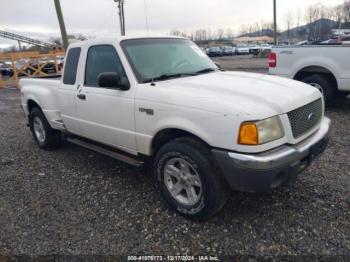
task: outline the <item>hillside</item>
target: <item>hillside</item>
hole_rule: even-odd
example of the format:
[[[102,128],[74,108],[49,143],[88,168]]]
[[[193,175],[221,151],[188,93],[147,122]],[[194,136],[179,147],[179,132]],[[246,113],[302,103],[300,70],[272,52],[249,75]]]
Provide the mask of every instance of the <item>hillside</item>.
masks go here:
[[[303,40],[303,39],[318,40],[323,40],[327,39],[331,37],[331,29],[338,29],[339,23],[333,20],[327,19],[320,19],[318,20],[298,27],[294,27],[289,30],[283,31],[278,33],[278,36],[283,39],[293,38],[297,38]],[[248,36],[252,37],[265,35],[273,37],[273,29],[265,29],[251,33],[244,34],[241,36]],[[343,23],[341,28],[345,28],[350,26]]]

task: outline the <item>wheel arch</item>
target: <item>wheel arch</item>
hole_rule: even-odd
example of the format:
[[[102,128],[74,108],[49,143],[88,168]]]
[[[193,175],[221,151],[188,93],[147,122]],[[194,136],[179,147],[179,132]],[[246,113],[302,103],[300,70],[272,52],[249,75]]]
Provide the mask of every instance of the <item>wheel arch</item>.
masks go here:
[[[151,141],[151,146],[150,151],[152,156],[153,155],[157,153],[157,152],[161,147],[161,146],[170,141],[178,138],[185,137],[189,137],[194,138],[198,140],[204,144],[209,147],[209,145],[207,142],[197,135],[193,133],[180,128],[165,128],[163,129],[158,131]]]
[[[325,76],[332,81],[333,86],[338,90],[338,83],[337,79],[335,75],[332,71],[327,68],[323,66],[315,65],[309,65],[311,66],[306,66],[301,69],[294,75],[293,79],[296,80],[300,81],[306,77],[311,76],[317,74]]]
[[[42,110],[39,104],[34,100],[30,98],[30,100],[29,98],[27,102],[28,112],[30,113],[32,109],[36,107],[40,109],[41,110]]]

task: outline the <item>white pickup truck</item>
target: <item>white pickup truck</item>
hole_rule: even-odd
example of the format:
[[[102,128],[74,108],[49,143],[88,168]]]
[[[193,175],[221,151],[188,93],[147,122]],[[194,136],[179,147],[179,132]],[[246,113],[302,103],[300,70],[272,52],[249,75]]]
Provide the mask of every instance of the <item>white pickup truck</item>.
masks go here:
[[[327,147],[330,120],[324,116],[324,104],[321,93],[316,89],[301,82],[260,74],[221,71],[193,42],[183,38],[163,37],[159,38],[127,38],[81,42],[70,45],[65,61],[63,77],[59,79],[22,79],[21,84],[22,107],[28,118],[30,128],[39,147],[50,150],[60,147],[63,139],[136,166],[151,160],[163,196],[170,205],[183,215],[199,219],[207,218],[223,207],[229,197],[230,189],[254,192],[263,192],[282,185],[293,183],[297,175],[318,155]]]
[[[275,47],[270,54],[269,59],[269,73],[272,75],[277,75],[301,81],[309,84],[317,88],[323,93],[327,105],[330,102],[339,94],[349,95],[350,91],[350,45],[340,45],[326,46],[322,45],[316,46],[311,45],[309,46]]]

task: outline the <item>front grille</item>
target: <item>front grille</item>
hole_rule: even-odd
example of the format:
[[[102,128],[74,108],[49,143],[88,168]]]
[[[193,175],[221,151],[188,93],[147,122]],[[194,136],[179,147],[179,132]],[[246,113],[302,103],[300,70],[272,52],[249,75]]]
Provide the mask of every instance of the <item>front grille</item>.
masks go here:
[[[303,135],[309,131],[317,125],[320,121],[322,117],[323,106],[322,103],[322,99],[318,99],[318,100],[301,107],[289,112],[288,114],[289,122],[290,122],[294,138],[296,139]]]

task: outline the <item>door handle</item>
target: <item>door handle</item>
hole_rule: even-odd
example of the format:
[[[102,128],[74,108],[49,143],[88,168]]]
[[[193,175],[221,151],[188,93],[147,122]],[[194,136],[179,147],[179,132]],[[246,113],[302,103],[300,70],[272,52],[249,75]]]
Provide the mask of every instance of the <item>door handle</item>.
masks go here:
[[[82,100],[86,100],[86,95],[84,94],[78,94],[77,97]]]

